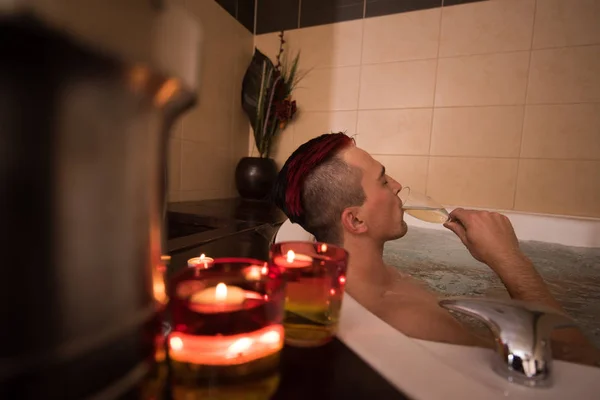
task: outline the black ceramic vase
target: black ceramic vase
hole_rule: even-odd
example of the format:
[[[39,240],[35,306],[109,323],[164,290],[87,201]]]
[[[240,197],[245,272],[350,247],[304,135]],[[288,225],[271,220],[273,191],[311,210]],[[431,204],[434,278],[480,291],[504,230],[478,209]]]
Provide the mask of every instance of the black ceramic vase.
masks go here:
[[[271,158],[249,157],[244,157],[239,162],[236,168],[235,174],[236,188],[241,197],[247,199],[262,200],[266,200],[269,196],[277,175],[277,170],[275,162]]]

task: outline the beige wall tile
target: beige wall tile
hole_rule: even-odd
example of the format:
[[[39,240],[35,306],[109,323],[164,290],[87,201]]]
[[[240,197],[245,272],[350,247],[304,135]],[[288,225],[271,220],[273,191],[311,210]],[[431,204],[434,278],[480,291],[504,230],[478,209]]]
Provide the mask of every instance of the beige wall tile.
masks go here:
[[[180,193],[182,192],[177,191],[175,192],[168,192],[167,197],[167,202],[176,202],[180,201]]]
[[[441,8],[403,13],[373,18],[364,19],[364,29],[362,59],[363,64],[434,58],[437,58]]]
[[[360,65],[363,20],[356,20],[354,21],[344,22],[299,29],[293,32],[292,43],[289,48],[291,51],[289,57],[301,50],[300,63],[300,70],[309,70],[313,68],[325,67],[348,66]]]
[[[518,184],[515,205],[515,209],[524,211],[582,216],[591,216],[600,217],[600,161],[535,160],[523,159],[520,164]]]
[[[218,147],[209,143],[201,143],[189,141],[183,141],[182,148],[181,191],[198,190],[228,190],[231,186],[231,182],[234,178],[233,171],[238,160],[233,161],[228,147]]]
[[[431,142],[431,155],[440,155],[488,157],[518,157],[524,113],[523,106],[493,106],[489,107],[468,107],[436,108],[434,112],[432,137]]]
[[[600,46],[584,46],[567,48],[543,50],[535,50],[532,54],[527,99],[527,103],[533,104],[554,103],[600,102]]]
[[[400,110],[380,110],[360,111],[358,115],[358,126],[357,145],[372,154],[428,155],[432,120],[432,109],[404,109]]]
[[[537,4],[533,44],[534,48],[556,47],[577,45],[600,44],[600,1],[596,0],[538,0]]]
[[[278,168],[280,170],[287,160],[290,155],[296,150],[297,146],[294,145],[293,131],[293,127],[289,127],[277,139],[273,146],[273,150],[271,156],[275,161]]]
[[[353,110],[357,108],[360,67],[341,67],[337,68],[325,68],[312,70],[308,74],[300,83],[295,91],[295,96],[298,106],[301,111]]]
[[[510,159],[461,158],[457,157],[431,157],[429,167],[428,175],[427,194],[443,204],[450,205],[470,206],[497,209],[512,209],[516,183],[518,159]]]
[[[387,174],[404,186],[409,186],[416,191],[425,192],[427,176],[428,156],[410,156],[388,155],[375,155],[374,158],[385,166]]]
[[[573,105],[543,105],[527,106],[526,111],[521,156],[527,158],[558,158],[581,159],[593,159],[600,160],[600,104],[575,104]]]
[[[364,109],[399,108],[424,107],[431,107],[433,103],[433,97],[435,77],[436,60],[425,60],[421,61],[415,61],[369,65],[363,65],[361,74],[359,108]]]
[[[502,1],[487,1],[473,4],[463,7],[443,7],[440,50],[440,57],[512,51],[530,49],[535,7],[535,0],[506,0]]]
[[[494,105],[515,105],[524,103],[527,80],[527,71],[529,59],[529,52],[515,52],[498,54],[460,57],[439,59],[435,99],[435,105],[439,107],[448,106]]]
[[[255,47],[264,54],[268,56],[272,60],[274,61],[279,49],[279,32],[274,32],[265,34],[257,35],[254,38],[254,47]],[[295,31],[289,31],[285,33],[285,37],[286,45],[284,45],[284,51],[292,50],[298,47],[293,36]]]
[[[356,127],[357,111],[336,111],[334,112],[308,112],[302,113],[293,125],[293,142],[295,149],[310,139],[325,133],[338,132],[343,132],[352,137],[356,131]]]

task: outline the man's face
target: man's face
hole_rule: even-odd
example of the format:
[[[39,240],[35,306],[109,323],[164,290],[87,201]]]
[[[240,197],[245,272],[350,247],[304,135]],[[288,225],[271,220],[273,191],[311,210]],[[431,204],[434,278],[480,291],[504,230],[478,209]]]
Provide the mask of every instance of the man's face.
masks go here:
[[[378,241],[386,241],[400,238],[406,234],[407,226],[403,219],[402,203],[397,195],[403,186],[385,173],[385,168],[365,151],[356,147],[352,147],[343,153],[343,160],[350,165],[360,169],[362,173],[361,183],[366,197],[364,204],[360,208],[360,216],[367,227],[367,235]]]

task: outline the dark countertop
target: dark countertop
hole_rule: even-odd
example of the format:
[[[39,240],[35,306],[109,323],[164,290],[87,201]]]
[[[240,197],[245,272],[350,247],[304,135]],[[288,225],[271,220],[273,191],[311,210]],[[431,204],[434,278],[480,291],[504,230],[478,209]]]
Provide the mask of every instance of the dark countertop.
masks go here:
[[[199,215],[228,220],[242,221],[251,223],[268,224],[282,224],[287,218],[283,212],[270,202],[251,200],[247,200],[239,198],[229,198],[227,199],[220,199],[186,202],[169,203],[167,210],[180,213]]]
[[[278,227],[286,218],[282,212],[268,203],[235,199],[225,199],[169,204],[168,210],[172,213],[187,214],[192,218],[196,215],[214,226],[225,226],[214,230],[168,241],[169,252],[171,260],[168,270],[168,277],[187,266],[187,260],[203,253],[213,258],[230,257],[248,257],[267,261],[271,241],[277,231]],[[270,399],[276,400],[299,400],[360,399],[367,398],[397,400],[408,399],[373,369],[340,340],[334,339],[330,344],[316,348],[297,348],[285,346],[282,355],[279,374],[280,379],[277,391]],[[175,215],[178,219],[187,216]]]

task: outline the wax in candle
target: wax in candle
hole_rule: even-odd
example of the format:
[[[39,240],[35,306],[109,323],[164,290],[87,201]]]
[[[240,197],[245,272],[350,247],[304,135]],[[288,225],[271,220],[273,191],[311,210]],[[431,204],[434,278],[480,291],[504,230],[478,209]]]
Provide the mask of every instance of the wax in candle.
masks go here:
[[[313,258],[309,256],[301,254],[296,254],[293,250],[289,250],[285,256],[278,256],[274,258],[274,262],[281,267],[286,268],[301,268],[311,266],[313,262]]]
[[[230,306],[241,305],[245,300],[245,291],[239,287],[233,286],[228,286],[223,283],[219,283],[216,287],[212,287],[205,289],[200,292],[195,293],[191,296],[190,301],[191,303],[199,305],[219,305]]]

